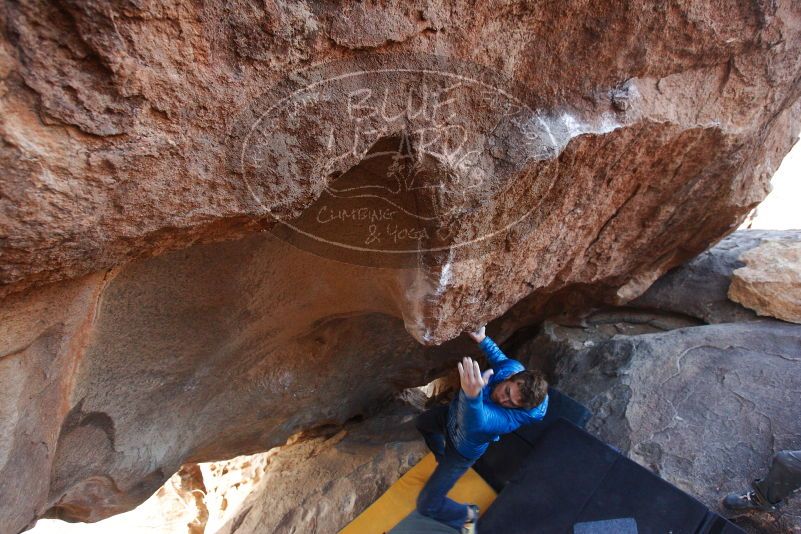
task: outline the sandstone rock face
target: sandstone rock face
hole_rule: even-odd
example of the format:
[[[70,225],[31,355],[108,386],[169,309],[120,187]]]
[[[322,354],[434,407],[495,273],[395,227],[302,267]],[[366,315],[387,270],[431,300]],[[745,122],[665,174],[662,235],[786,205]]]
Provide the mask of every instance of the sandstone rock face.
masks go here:
[[[669,330],[686,326],[756,320],[757,314],[727,297],[733,272],[744,265],[740,258],[748,251],[767,241],[776,240],[792,242],[801,239],[801,230],[772,231],[768,230],[739,230],[722,239],[719,243],[684,264],[669,271],[652,284],[641,296],[628,302],[625,307],[612,309],[603,308],[589,315],[588,311],[598,307],[598,302],[581,290],[565,298],[554,298],[544,304],[527,297],[493,324],[500,338],[508,339],[511,346],[524,361],[532,355],[537,358],[538,365],[552,369],[550,338],[534,339],[542,329],[559,328],[554,325],[568,325],[582,328],[585,333],[581,335],[582,341],[606,338],[617,333],[643,333]],[[537,320],[544,314],[551,319],[542,326]],[[550,347],[546,352],[538,349],[542,345]]]
[[[47,516],[92,522],[130,509],[146,499],[184,463],[217,460],[271,449],[302,430],[341,425],[358,414],[368,414],[404,387],[427,383],[464,353],[478,350],[465,336],[437,347],[424,347],[408,335],[395,304],[398,294],[423,288],[428,281],[406,280],[393,270],[380,271],[329,260],[302,251],[267,233],[238,241],[196,247],[136,263],[119,272],[86,277],[7,299],[2,309],[3,343],[2,434],[0,496],[3,529],[19,531],[36,517]]]
[[[745,265],[741,258],[749,251],[769,240],[794,240],[801,239],[801,231],[793,231],[739,230],[726,237],[714,246],[683,265],[672,270],[661,277],[642,295],[627,305],[633,307],[685,314],[710,324],[753,320],[758,317],[754,312],[742,306],[728,297],[733,272]]]
[[[200,469],[210,466],[216,468],[216,464],[186,464],[149,498],[135,509],[95,523],[70,523],[54,519],[40,519],[33,528],[26,532],[33,534],[102,534],[110,532],[138,533],[143,532],[160,532],[166,534],[204,534],[209,523],[209,512],[204,497],[211,488],[204,486],[205,479]],[[240,457],[230,461],[243,463],[241,459],[246,458],[261,467],[262,456],[269,457],[269,452],[249,457]],[[252,474],[252,470],[231,470],[237,475]]]
[[[117,531],[151,531],[169,534],[200,534],[204,532],[248,534],[269,532],[278,534],[301,533],[334,534],[349,523],[404,473],[429,452],[412,421],[420,411],[395,401],[392,406],[362,422],[348,424],[343,430],[325,435],[301,440],[269,451],[218,462],[185,465],[152,496],[135,510],[92,524],[68,524],[43,519],[31,530],[32,534],[58,532],[90,534]]]
[[[421,177],[456,186],[456,194],[419,188],[405,203],[440,208],[457,234],[441,239],[443,247],[498,229],[482,250],[491,257],[450,266],[445,278],[453,290],[443,291],[434,307],[443,323],[426,343],[453,338],[468,322],[491,319],[531,293],[538,301],[572,284],[625,300],[635,297],[664,271],[691,257],[736,226],[766,193],[768,179],[798,134],[801,40],[797,3],[788,1],[725,9],[690,1],[668,8],[640,2],[627,7],[568,2],[559,7],[457,2],[448,5],[393,3],[340,10],[324,3],[302,3],[109,6],[104,10],[89,2],[4,4],[5,38],[1,43],[3,168],[3,259],[0,274],[5,293],[86,274],[197,242],[228,239],[299,217],[327,191],[348,189],[332,183],[360,164],[375,144],[406,139]],[[364,75],[290,104],[291,112],[276,115],[269,129],[259,121],[284,92],[356,72]],[[431,253],[419,260],[428,275],[439,276],[448,255]],[[456,92],[409,93],[456,77],[466,80]],[[437,118],[406,105],[417,98],[434,99]],[[382,76],[378,71],[404,68],[405,75]],[[504,75],[520,90],[503,93]],[[501,225],[514,214],[523,215],[519,224]],[[255,129],[270,142],[246,138]],[[460,146],[449,131],[469,136]],[[448,74],[431,80],[430,71]]]
[[[323,533],[335,533],[344,527],[385,492],[391,484],[423,458],[429,451],[412,421],[419,412],[406,410],[371,418],[348,432],[342,432],[326,440],[297,445],[282,451],[271,461],[264,476],[238,509],[218,532],[222,534],[257,534],[263,532],[287,534],[308,532]]]
[[[683,265],[672,270],[661,277],[642,295],[627,305],[633,307],[685,314],[710,324],[754,320],[758,315],[730,298],[730,286],[735,283],[736,275],[753,249],[758,248],[769,242],[795,243],[801,240],[801,230],[770,231],[766,230],[740,230],[726,237],[710,249]],[[786,275],[792,276],[789,271],[798,268],[792,265],[786,265]],[[787,288],[793,294],[794,288]],[[765,261],[771,262],[772,258]]]
[[[741,257],[746,266],[734,271],[728,294],[730,299],[756,311],[760,316],[770,316],[794,323],[801,323],[801,239],[795,240],[771,241],[749,251]]]
[[[559,6],[463,2],[363,5],[342,9],[323,2],[124,4],[30,1],[0,5],[3,33],[0,39],[0,292],[0,526],[15,533],[42,515],[92,521],[132,508],[160,486],[180,465],[266,450],[302,429],[341,424],[406,386],[425,384],[469,348],[458,334],[516,307],[508,326],[530,323],[579,294],[585,300],[627,301],[637,296],[659,276],[732,230],[765,195],[769,177],[798,134],[801,91],[801,7],[790,1],[726,7],[690,1],[672,6],[564,3]]]
[[[615,336],[631,336],[659,332],[664,332],[679,328],[695,326],[703,323],[683,315],[656,311],[644,311],[635,309],[621,308],[600,310],[572,320],[547,320],[539,326],[537,335],[532,335],[525,340],[514,345],[509,350],[518,361],[527,362],[530,367],[544,370],[548,376],[555,376],[557,365],[564,359],[571,359],[576,351],[584,351]],[[522,331],[530,334],[530,329]]]

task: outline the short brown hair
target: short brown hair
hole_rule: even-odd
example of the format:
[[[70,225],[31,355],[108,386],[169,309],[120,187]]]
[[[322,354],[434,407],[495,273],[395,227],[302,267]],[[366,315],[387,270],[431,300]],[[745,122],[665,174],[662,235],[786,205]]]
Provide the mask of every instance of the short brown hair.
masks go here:
[[[519,386],[522,402],[522,408],[531,409],[542,403],[547,393],[548,384],[544,375],[540,370],[525,370],[512,375],[509,379],[519,382]]]

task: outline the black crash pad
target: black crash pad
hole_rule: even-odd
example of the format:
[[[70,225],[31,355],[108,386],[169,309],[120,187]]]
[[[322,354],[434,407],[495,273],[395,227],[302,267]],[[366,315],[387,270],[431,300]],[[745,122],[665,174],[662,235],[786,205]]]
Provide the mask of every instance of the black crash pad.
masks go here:
[[[519,454],[506,456],[505,472],[511,473],[506,484],[493,504],[479,522],[479,532],[513,534],[535,532],[541,534],[587,534],[608,532],[611,525],[618,525],[622,532],[637,534],[689,533],[694,534],[735,534],[744,532],[709,510],[699,501],[670,484],[571,423],[563,419],[553,422],[531,445],[521,436],[514,437],[511,446],[520,448]],[[522,442],[529,446],[528,453],[521,447]]]
[[[546,430],[557,420],[564,419],[583,429],[592,415],[585,407],[568,396],[553,388],[548,388],[549,403],[547,412],[542,421],[530,424],[502,437],[500,441],[492,443],[478,461],[474,464],[473,468],[496,492],[500,492],[517,471],[518,467],[517,462],[509,462],[510,458],[522,459],[528,455],[533,445]]]

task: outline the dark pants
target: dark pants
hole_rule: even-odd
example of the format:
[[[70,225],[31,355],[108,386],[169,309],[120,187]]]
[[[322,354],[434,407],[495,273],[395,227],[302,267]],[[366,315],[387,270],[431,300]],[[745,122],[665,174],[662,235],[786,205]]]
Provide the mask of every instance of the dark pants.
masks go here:
[[[781,451],[774,455],[770,469],[766,477],[762,479],[754,481],[753,486],[759,498],[772,505],[777,504],[796,491],[801,487],[801,450],[797,451]]]
[[[437,461],[437,466],[418,496],[417,503],[417,510],[421,514],[460,530],[467,518],[467,505],[456,502],[448,498],[447,494],[458,480],[471,466],[475,460],[469,460],[457,452],[451,441],[447,436],[446,424],[448,411],[448,406],[438,406],[428,410],[419,416],[416,422],[417,427],[423,436],[429,448],[434,454]]]

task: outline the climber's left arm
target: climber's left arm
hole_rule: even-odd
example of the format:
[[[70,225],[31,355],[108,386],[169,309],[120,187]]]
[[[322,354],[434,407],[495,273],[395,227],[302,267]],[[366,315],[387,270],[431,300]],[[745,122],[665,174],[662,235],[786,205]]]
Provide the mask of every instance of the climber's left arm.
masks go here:
[[[457,407],[457,416],[460,426],[467,429],[482,428],[484,413],[482,399],[482,389],[488,382],[493,370],[487,370],[482,374],[478,363],[466,356],[458,365],[461,387]]]

